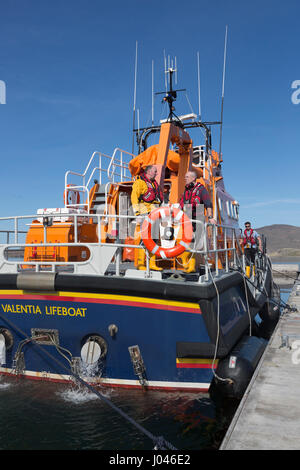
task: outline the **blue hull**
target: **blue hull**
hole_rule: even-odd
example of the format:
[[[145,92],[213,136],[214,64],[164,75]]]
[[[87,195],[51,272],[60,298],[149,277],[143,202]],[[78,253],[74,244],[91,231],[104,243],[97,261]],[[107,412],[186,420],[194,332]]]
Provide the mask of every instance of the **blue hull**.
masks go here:
[[[236,285],[228,289],[220,295],[220,312],[217,316],[217,302],[216,297],[198,302],[166,300],[159,298],[80,292],[30,293],[20,290],[0,290],[0,332],[9,333],[12,344],[7,350],[5,362],[0,369],[1,373],[10,374],[21,374],[29,378],[63,381],[72,380],[72,375],[81,363],[82,348],[87,338],[98,335],[106,342],[106,354],[97,363],[97,370],[86,380],[104,385],[128,387],[141,387],[145,385],[149,388],[197,390],[207,391],[212,381],[220,352],[215,357],[215,346],[217,338],[211,336],[218,330],[217,320],[219,319],[220,347],[226,345],[226,338],[230,338],[235,330],[239,331],[238,336],[249,324],[249,320],[242,286]],[[137,374],[128,348],[138,345],[145,370],[143,376],[144,382]],[[56,336],[57,343],[32,340],[47,331]],[[112,335],[110,325],[115,325],[117,331]]]

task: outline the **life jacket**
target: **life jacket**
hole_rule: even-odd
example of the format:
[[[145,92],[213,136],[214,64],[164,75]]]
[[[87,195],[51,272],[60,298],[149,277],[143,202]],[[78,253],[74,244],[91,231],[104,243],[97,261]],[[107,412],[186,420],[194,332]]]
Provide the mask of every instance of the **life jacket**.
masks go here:
[[[148,189],[146,193],[142,194],[139,199],[147,203],[154,203],[152,202],[162,203],[163,201],[163,194],[156,180],[152,181],[147,178],[145,174],[141,174],[140,177],[147,185]]]
[[[191,204],[193,208],[198,204],[202,202],[201,199],[201,187],[203,187],[204,186],[200,183],[196,183],[196,184],[191,183],[187,188],[186,186],[182,197],[180,203],[181,207],[183,207],[185,203],[186,204]]]
[[[251,247],[255,245],[256,245],[256,240],[253,236],[253,229],[248,230],[248,231],[245,228],[244,232],[243,243],[245,247],[249,242],[251,245]],[[250,235],[248,237],[247,232],[249,231],[250,231]]]

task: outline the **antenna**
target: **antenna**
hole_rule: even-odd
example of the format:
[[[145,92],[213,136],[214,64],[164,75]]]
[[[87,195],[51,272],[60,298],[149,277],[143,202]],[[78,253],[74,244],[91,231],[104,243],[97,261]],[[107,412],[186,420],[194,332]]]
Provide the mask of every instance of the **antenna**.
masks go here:
[[[223,72],[222,87],[222,92],[221,111],[221,117],[220,122],[221,120],[220,129],[220,139],[219,154],[219,158],[221,158],[222,137],[223,117],[224,94],[225,79],[226,61],[227,41],[227,36],[228,26],[226,25],[225,35],[224,52]]]
[[[200,61],[199,52],[197,52],[197,60],[198,78],[198,100],[199,112],[198,110],[199,117],[199,121],[201,121],[201,109],[200,92]]]
[[[165,77],[165,91],[167,92],[167,67],[166,57],[165,50],[164,51],[164,61]]]
[[[223,119],[223,115],[224,95],[225,75],[226,65],[226,61],[227,41],[227,36],[228,26],[226,25],[225,33],[224,54],[223,69],[222,90],[221,110],[220,129],[220,136],[219,155],[219,159],[221,159],[222,136]],[[217,206],[216,202],[217,196],[216,192],[216,188],[215,186],[214,193],[214,217],[217,221]]]
[[[152,59],[152,127],[154,124],[154,62]]]
[[[177,67],[176,69],[177,60],[175,56],[175,60],[171,59],[169,54],[167,60],[166,55],[164,49],[165,81],[166,92],[159,92],[154,94],[158,95],[161,94],[165,94],[165,97],[163,98],[163,102],[167,102],[169,106],[169,115],[167,121],[171,122],[175,119],[176,121],[180,121],[178,117],[175,115],[174,110],[173,102],[176,100],[178,91],[186,91],[185,89],[173,90],[173,75],[175,72],[175,79],[177,83]],[[167,90],[167,79],[169,84],[169,90]],[[168,74],[168,79],[166,78]],[[168,68],[167,66],[168,63]]]
[[[138,43],[136,40],[136,47],[135,60],[135,64],[134,83],[134,94],[133,113],[133,130],[134,132],[135,126],[135,119],[136,101],[136,89],[137,71],[137,59],[138,47]],[[132,155],[134,152],[134,134],[133,132],[132,142]]]

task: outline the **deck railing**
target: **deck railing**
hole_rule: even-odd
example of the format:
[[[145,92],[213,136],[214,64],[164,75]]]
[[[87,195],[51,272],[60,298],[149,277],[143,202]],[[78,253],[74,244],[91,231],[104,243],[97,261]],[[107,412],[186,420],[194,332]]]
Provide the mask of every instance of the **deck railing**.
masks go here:
[[[0,235],[2,235],[2,243],[0,243],[0,273],[9,272],[19,272],[25,269],[56,272],[63,271],[79,273],[105,275],[109,266],[114,270],[113,274],[118,276],[125,272],[123,267],[127,264],[122,261],[122,250],[130,248],[137,250],[145,249],[146,255],[146,270],[142,272],[145,277],[153,277],[149,267],[149,256],[147,251],[141,244],[137,245],[135,241],[131,243],[125,243],[125,234],[118,231],[115,239],[109,242],[101,240],[101,228],[110,222],[114,222],[118,228],[127,226],[129,231],[134,231],[131,223],[135,220],[135,216],[121,215],[85,214],[84,219],[92,220],[97,226],[98,242],[80,243],[78,238],[79,228],[83,221],[83,214],[61,214],[55,213],[51,219],[51,214],[43,215],[39,214],[27,216],[5,217],[0,218]],[[209,281],[212,272],[215,277],[241,264],[243,255],[238,241],[239,229],[229,226],[208,224],[195,219],[194,223],[201,232],[197,246],[191,244],[189,250],[192,256],[198,256],[204,274],[199,278],[199,282]],[[64,222],[74,226],[74,241],[70,243],[50,243],[47,239],[48,227],[55,224],[59,225],[63,216]],[[20,230],[20,226],[29,225],[34,221],[36,225],[39,218],[39,226],[43,228],[43,243],[36,242],[28,244],[24,238],[25,230]],[[86,251],[86,257],[77,261],[60,261],[56,255],[64,247],[76,248]],[[44,256],[38,256],[24,259],[24,251],[30,249],[41,250],[42,246],[44,250]],[[3,224],[9,222],[14,228],[3,229]],[[132,262],[130,268],[134,267]]]
[[[128,167],[129,161],[136,156],[119,148],[116,148],[111,156],[98,151],[93,152],[83,173],[76,172],[72,170],[68,170],[65,174],[65,194],[68,189],[72,188],[72,190],[78,191],[81,197],[81,202],[77,204],[65,204],[65,207],[89,208],[89,192],[92,185],[93,179],[97,179],[100,185],[105,183],[119,181],[117,182],[131,181],[132,177]]]

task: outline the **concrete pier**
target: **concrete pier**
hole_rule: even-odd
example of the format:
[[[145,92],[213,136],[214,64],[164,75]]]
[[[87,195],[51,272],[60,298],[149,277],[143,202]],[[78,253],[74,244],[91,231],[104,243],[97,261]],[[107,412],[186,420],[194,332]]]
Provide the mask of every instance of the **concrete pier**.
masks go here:
[[[240,404],[230,425],[219,450],[300,450],[300,280],[296,280],[287,303],[297,309],[295,312],[284,311],[280,319]]]
[[[294,282],[296,278],[297,280],[300,270],[300,268],[299,263],[288,263],[286,264],[272,263],[272,270],[274,282],[277,284],[284,285],[292,285]]]

